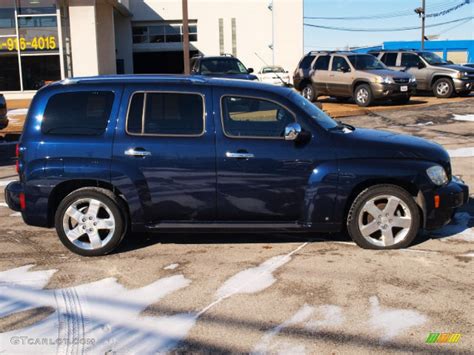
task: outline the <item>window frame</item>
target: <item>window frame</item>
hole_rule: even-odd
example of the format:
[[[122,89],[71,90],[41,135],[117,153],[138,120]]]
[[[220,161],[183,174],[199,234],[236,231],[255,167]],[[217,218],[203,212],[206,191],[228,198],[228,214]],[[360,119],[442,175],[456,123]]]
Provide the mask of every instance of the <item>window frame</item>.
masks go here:
[[[204,136],[206,133],[206,105],[205,94],[198,92],[172,91],[148,90],[139,90],[133,92],[130,96],[128,102],[125,124],[125,130],[126,134],[130,136],[147,137],[169,137],[188,138],[193,137],[195,138]],[[174,134],[152,133],[146,133],[144,132],[146,113],[147,98],[147,94],[173,94],[192,95],[196,95],[201,97],[203,110],[202,113],[202,119],[203,125],[202,132],[198,134]],[[137,133],[129,132],[128,128],[129,116],[131,105],[133,98],[137,94],[144,94],[142,113],[141,120],[142,126],[141,133]]]
[[[335,55],[333,56],[332,57],[329,66],[330,69],[327,71],[334,72],[338,73],[336,72],[342,73],[340,72],[345,73],[343,72],[338,70],[334,70],[334,62],[336,58],[340,58],[344,60],[350,72],[352,70],[351,66],[349,62],[346,57],[339,55]]]
[[[287,110],[293,117],[294,123],[298,123],[295,113],[285,105],[280,103],[275,100],[249,95],[243,95],[225,94],[220,97],[221,125],[222,131],[224,135],[228,138],[235,139],[255,139],[278,140],[284,140],[286,137],[279,137],[257,136],[235,136],[228,133],[225,128],[224,121],[224,100],[226,97],[243,98],[260,100],[270,102],[275,104]]]
[[[393,67],[397,66],[399,57],[399,53],[397,52],[384,52],[382,56],[381,56],[379,60],[387,66],[389,67]],[[395,60],[393,65],[391,64],[386,63],[383,59],[386,55],[387,61],[389,55],[395,55]]]

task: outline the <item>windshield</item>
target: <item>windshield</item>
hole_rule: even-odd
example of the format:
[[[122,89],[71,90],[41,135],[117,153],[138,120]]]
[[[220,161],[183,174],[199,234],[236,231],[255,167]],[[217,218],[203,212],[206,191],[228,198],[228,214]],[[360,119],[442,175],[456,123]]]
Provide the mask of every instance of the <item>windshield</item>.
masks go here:
[[[349,60],[356,70],[380,70],[387,69],[387,67],[380,61],[372,55],[350,55],[348,56],[347,56]]]
[[[325,113],[314,105],[314,104],[306,99],[302,96],[295,92],[291,92],[290,99],[307,114],[322,127],[328,130],[337,127],[338,123]]]
[[[248,70],[246,68],[239,60],[231,58],[216,58],[212,59],[206,59],[202,60],[201,65],[201,74],[205,75],[208,74],[248,74]]]
[[[262,69],[262,73],[285,73],[285,70],[281,67],[266,67]]]
[[[418,54],[431,65],[442,65],[447,64],[449,63],[445,61],[440,57],[436,54],[431,52],[422,52]]]

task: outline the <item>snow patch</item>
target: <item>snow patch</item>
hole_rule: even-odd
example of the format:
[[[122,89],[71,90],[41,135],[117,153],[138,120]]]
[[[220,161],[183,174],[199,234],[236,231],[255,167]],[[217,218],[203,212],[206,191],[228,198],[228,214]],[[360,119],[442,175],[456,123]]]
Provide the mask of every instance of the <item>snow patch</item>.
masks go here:
[[[173,263],[175,264],[171,264],[165,267],[164,266],[164,270],[172,270],[176,269],[179,265],[178,263]]]
[[[0,202],[0,207],[3,207],[8,208],[8,205],[4,202]]]
[[[474,155],[474,147],[466,147],[468,148],[464,148],[454,149],[448,150],[448,154],[449,154],[451,158],[462,157],[473,157]]]
[[[308,322],[305,327],[311,330],[318,330],[318,329],[330,326],[336,326],[341,324],[344,322],[345,318],[342,313],[342,308],[338,306],[332,305],[324,305],[319,307],[315,310],[319,317],[317,319],[313,319]]]
[[[379,300],[375,295],[369,298],[370,306],[370,316],[369,323],[372,328],[382,333],[381,341],[386,341],[391,339],[403,332],[413,327],[420,326],[425,323],[428,319],[425,315],[413,310],[387,308],[383,309],[380,307]]]
[[[31,265],[22,267],[0,273],[0,317],[38,307],[51,307],[56,311],[44,319],[28,327],[0,334],[0,344],[4,345],[2,350],[8,353],[20,352],[47,353],[98,353],[115,352],[119,353],[164,352],[168,351],[184,338],[196,322],[196,314],[181,314],[159,317],[141,317],[140,313],[146,308],[172,293],[189,285],[191,281],[181,275],[177,275],[161,279],[141,288],[129,290],[120,285],[115,278],[108,278],[94,282],[64,289],[43,290],[56,270],[30,272]],[[9,339],[14,336],[26,336],[30,338],[68,339],[70,343],[63,342],[59,344],[52,343],[11,345]],[[86,340],[79,343],[77,339]]]
[[[14,109],[10,110],[7,112],[7,116],[25,115],[27,114],[28,110],[27,108],[21,108],[19,109]]]
[[[21,213],[20,212],[17,212],[10,214],[10,217],[21,217]]]
[[[10,183],[14,181],[9,180],[0,180],[0,187],[4,187],[8,185]]]
[[[458,121],[463,121],[474,122],[474,114],[460,115],[458,115],[454,114],[452,119]]]
[[[441,229],[431,233],[435,237],[444,238],[444,240],[451,240],[474,241],[474,227],[469,228],[469,223],[472,218],[470,214],[466,212],[460,212],[456,213],[452,223],[445,226]]]

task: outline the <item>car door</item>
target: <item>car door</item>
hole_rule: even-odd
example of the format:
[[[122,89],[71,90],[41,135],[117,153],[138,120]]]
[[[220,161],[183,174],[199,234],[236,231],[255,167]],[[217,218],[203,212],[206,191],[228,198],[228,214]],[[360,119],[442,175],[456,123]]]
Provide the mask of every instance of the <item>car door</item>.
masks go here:
[[[353,80],[353,76],[351,71],[351,67],[345,58],[340,56],[333,56],[331,63],[331,70],[329,71],[327,85],[327,91],[329,95],[334,96],[348,97],[352,96],[351,93],[351,89]]]
[[[206,119],[208,112],[212,112],[212,100],[211,93],[207,86],[176,84],[165,84],[159,85],[148,84],[144,85],[129,85],[124,90],[123,101],[126,103],[121,114],[114,144],[112,178],[114,185],[124,189],[135,191],[139,201],[128,201],[131,206],[138,204],[142,207],[133,209],[138,212],[143,211],[144,223],[157,223],[169,221],[210,221],[215,219],[216,204],[215,193],[216,172],[214,123],[212,119]]]
[[[327,95],[327,82],[329,79],[328,72],[330,59],[330,55],[320,55],[315,61],[313,66],[313,70],[311,78],[315,89],[318,95]]]
[[[268,93],[260,92],[254,94],[238,88],[214,88],[214,103],[216,118],[216,124],[219,128],[216,133],[217,169],[217,218],[221,221],[241,221],[256,222],[293,223],[301,218],[304,203],[305,189],[312,170],[312,152],[307,146],[284,140],[283,133],[286,125],[296,122],[297,118],[293,111],[281,102],[281,98]]]
[[[430,90],[429,80],[430,72],[426,67],[426,66],[417,54],[411,53],[402,53],[401,57],[401,61],[400,66],[408,69],[405,71],[413,75],[414,75],[417,81],[417,88],[421,90]]]

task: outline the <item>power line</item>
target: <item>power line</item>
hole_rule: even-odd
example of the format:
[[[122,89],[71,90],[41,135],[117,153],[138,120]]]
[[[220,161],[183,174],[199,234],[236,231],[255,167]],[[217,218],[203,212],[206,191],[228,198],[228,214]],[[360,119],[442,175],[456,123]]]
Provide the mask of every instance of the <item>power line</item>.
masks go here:
[[[448,9],[436,13],[432,13],[426,14],[425,18],[426,17],[429,18],[433,17],[437,17],[446,15],[466,5],[470,4],[470,0],[465,0],[464,2],[457,5]]]
[[[304,23],[304,26],[311,27],[319,28],[323,29],[340,31],[359,32],[395,32],[402,31],[417,30],[421,28],[420,26],[407,27],[397,28],[354,28],[340,27],[319,25]],[[426,28],[436,27],[448,24],[461,22],[462,21],[468,21],[473,20],[474,16],[469,16],[471,17],[466,17],[458,19],[440,23],[428,25],[427,24]]]

